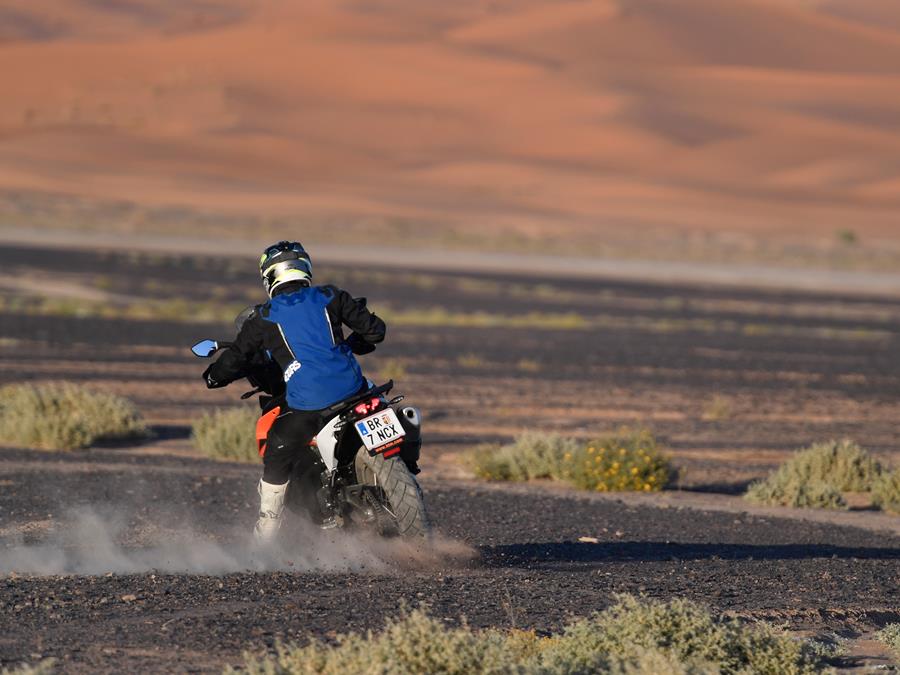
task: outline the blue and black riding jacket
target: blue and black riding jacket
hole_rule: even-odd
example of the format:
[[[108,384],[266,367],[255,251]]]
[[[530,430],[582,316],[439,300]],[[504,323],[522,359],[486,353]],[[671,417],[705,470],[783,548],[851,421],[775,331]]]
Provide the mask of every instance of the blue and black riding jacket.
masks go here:
[[[345,291],[331,285],[317,287],[293,286],[257,308],[243,324],[234,342],[204,374],[209,388],[220,387],[246,376],[253,362],[258,360],[260,353],[267,354],[281,369],[286,387],[286,401],[289,407],[299,410],[321,410],[358,392],[367,383],[350,346],[353,341],[374,345],[384,340],[386,329],[385,323],[366,308],[364,301],[355,299]],[[355,332],[345,341],[343,329],[345,325]]]

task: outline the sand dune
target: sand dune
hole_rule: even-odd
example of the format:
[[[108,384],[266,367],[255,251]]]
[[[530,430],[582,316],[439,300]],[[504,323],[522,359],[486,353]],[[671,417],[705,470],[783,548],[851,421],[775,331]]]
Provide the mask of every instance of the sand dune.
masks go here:
[[[465,0],[455,3],[424,3],[408,0],[285,3],[236,0],[7,0],[0,15],[0,190],[67,194],[189,208],[379,222],[400,220],[454,231],[629,236],[634,233],[710,231],[833,238],[836,229],[850,228],[865,236],[900,236],[900,8],[893,0]]]

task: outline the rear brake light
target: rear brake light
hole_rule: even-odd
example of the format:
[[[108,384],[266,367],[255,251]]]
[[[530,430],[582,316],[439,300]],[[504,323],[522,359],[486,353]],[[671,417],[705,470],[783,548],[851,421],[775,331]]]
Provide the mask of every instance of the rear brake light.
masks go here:
[[[372,398],[370,401],[366,402],[365,401],[358,404],[353,409],[357,414],[364,415],[371,412],[374,412],[380,408],[383,402],[380,398]]]

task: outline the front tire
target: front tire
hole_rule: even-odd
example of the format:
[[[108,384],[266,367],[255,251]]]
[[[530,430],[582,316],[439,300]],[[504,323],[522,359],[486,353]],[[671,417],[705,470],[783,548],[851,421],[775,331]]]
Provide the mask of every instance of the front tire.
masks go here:
[[[399,457],[386,459],[381,455],[371,457],[365,449],[360,449],[354,462],[358,483],[379,487],[383,491],[388,511],[392,514],[392,523],[397,534],[407,539],[426,539],[430,537],[431,527],[426,511],[422,491],[418,483],[405,464]]]

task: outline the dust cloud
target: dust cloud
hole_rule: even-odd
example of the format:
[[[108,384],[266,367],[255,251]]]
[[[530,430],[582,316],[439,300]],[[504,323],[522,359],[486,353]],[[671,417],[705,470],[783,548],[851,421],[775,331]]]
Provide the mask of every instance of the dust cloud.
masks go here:
[[[219,575],[241,572],[291,571],[296,572],[351,572],[388,575],[392,571],[441,567],[454,563],[469,563],[478,556],[473,549],[459,542],[436,535],[428,545],[411,543],[398,539],[382,539],[364,533],[336,530],[324,531],[305,521],[293,520],[282,532],[281,542],[277,548],[265,550],[256,545],[247,531],[216,537],[198,532],[186,524],[173,529],[160,528],[139,534],[129,531],[125,518],[89,508],[81,508],[73,513],[70,519],[46,530],[36,541],[26,541],[21,531],[0,544],[0,575],[13,574],[39,576],[161,573]]]

